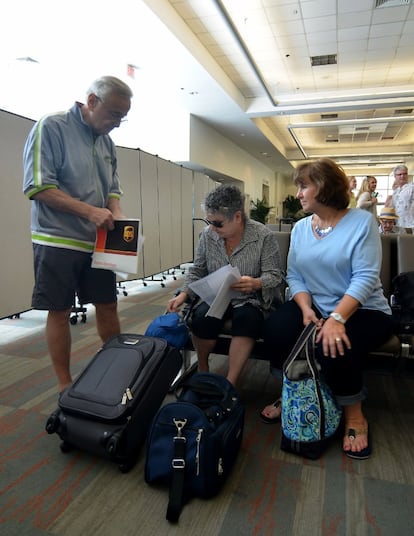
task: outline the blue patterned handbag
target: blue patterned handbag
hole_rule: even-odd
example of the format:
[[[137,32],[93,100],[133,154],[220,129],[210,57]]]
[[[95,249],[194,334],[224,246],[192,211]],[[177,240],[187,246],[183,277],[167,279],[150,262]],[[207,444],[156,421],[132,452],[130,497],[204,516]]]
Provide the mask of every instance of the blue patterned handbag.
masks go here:
[[[331,391],[320,375],[319,368],[314,355],[314,342],[317,326],[311,322],[303,331],[283,366],[282,406],[281,421],[282,436],[281,443],[281,450],[294,453],[310,459],[316,459],[320,457],[325,449],[329,440],[337,430],[341,419],[342,412]]]

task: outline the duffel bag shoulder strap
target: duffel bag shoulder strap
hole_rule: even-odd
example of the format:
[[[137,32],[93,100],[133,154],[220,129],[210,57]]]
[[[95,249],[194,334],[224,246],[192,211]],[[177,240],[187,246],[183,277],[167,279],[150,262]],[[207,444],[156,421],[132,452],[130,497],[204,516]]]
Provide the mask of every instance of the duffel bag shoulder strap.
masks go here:
[[[226,409],[232,406],[232,400],[239,397],[238,393],[228,380],[222,376],[216,375],[212,373],[197,373],[181,385],[182,389],[179,395],[176,394],[178,400],[187,401],[192,403],[203,409],[213,406],[219,406]]]
[[[187,422],[187,419],[173,419],[175,425],[177,429],[177,433],[173,439],[173,448],[172,473],[169,490],[169,499],[166,516],[167,520],[174,523],[178,522],[184,502],[185,461],[186,453],[186,438],[183,436],[182,431]]]
[[[190,382],[183,384],[183,389],[190,389],[193,393],[207,397],[213,398],[217,400],[221,400],[225,399],[227,395],[225,391],[216,385],[203,383],[203,382]]]

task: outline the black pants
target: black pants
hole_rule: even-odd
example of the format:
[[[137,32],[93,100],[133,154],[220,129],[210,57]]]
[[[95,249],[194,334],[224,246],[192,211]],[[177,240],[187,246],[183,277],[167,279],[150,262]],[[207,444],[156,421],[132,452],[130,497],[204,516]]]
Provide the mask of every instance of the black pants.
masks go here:
[[[232,319],[231,332],[231,336],[238,336],[249,337],[255,339],[262,337],[263,323],[263,312],[249,303],[238,307],[229,306],[222,319],[205,316],[209,307],[204,301],[201,304],[197,306],[192,315],[191,324],[191,331],[198,337],[202,339],[216,339],[221,332],[225,321],[230,318]]]
[[[363,309],[358,309],[345,324],[346,333],[351,343],[351,349],[345,349],[345,355],[334,358],[324,356],[321,343],[316,346],[316,356],[320,364],[324,376],[341,405],[347,405],[357,402],[365,398],[363,378],[363,359],[368,353],[388,340],[393,333],[393,324],[391,316],[378,311]],[[264,339],[272,368],[281,369],[289,353],[304,327],[302,312],[296,303],[292,300],[283,304],[266,319],[264,326]]]

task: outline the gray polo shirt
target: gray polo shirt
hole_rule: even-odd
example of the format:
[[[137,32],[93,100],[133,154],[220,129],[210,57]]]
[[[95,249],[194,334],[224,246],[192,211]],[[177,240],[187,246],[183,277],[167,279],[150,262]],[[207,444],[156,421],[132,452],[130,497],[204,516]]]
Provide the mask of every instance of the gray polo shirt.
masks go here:
[[[90,127],[83,121],[79,103],[75,103],[69,111],[45,116],[34,125],[26,141],[23,157],[24,170],[23,193],[32,200],[31,215],[31,235],[34,243],[82,251],[92,251],[97,230],[94,224],[81,217],[54,209],[32,198],[36,193],[49,188],[58,188],[72,197],[100,208],[106,207],[110,197],[119,198],[122,193],[117,172],[117,165],[115,145],[108,135],[96,136]]]

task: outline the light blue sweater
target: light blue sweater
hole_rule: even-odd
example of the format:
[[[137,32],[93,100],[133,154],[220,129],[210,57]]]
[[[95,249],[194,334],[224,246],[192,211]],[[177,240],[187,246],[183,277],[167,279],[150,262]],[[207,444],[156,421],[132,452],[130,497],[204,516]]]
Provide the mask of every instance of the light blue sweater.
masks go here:
[[[311,294],[313,302],[325,318],[331,313],[345,294],[350,295],[361,303],[361,308],[381,311],[391,315],[391,310],[384,295],[379,277],[382,255],[380,238],[375,218],[368,212],[360,209],[349,209],[347,213],[325,238],[318,240],[313,234],[310,216],[298,221],[292,231],[288,260],[287,279],[292,296],[300,292],[307,292]]]

